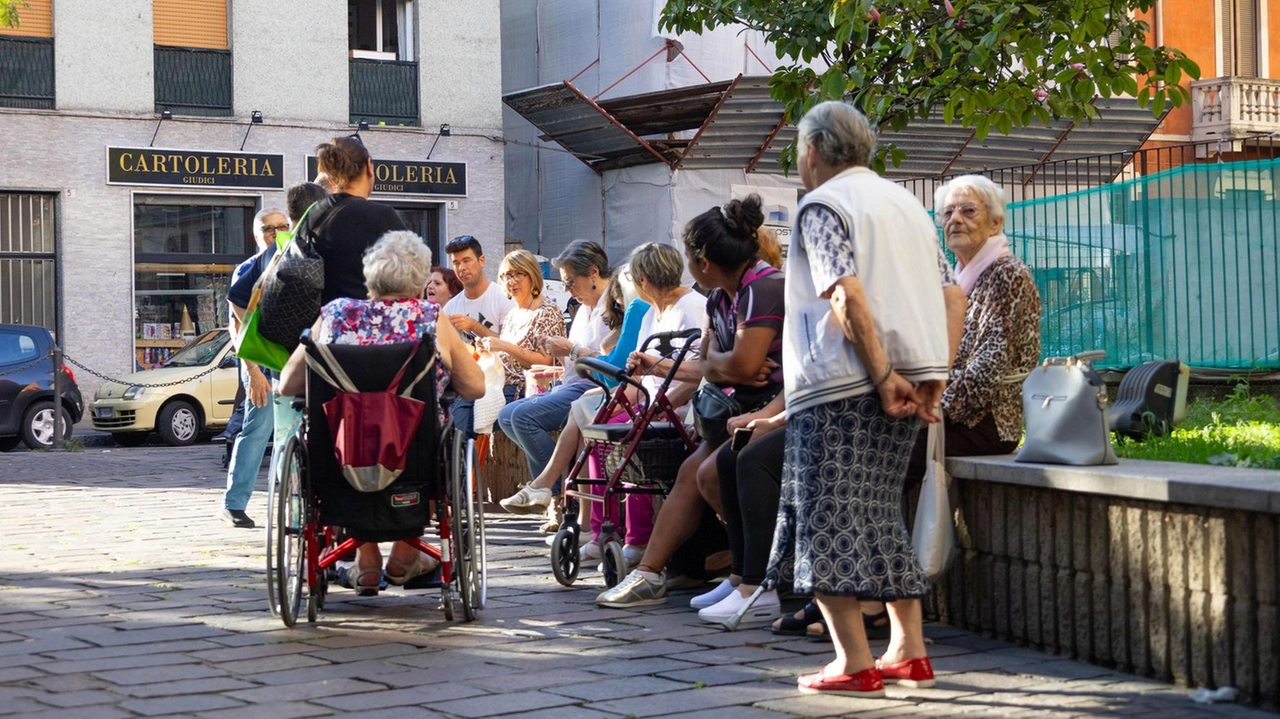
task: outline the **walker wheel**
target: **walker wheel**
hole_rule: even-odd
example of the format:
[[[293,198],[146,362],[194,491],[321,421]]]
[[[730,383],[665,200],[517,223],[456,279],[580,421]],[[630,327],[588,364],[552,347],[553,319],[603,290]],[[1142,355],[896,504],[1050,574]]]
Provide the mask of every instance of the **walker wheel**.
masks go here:
[[[566,524],[559,529],[554,537],[551,547],[551,560],[553,572],[556,579],[562,586],[572,586],[577,577],[580,568],[579,545],[579,530],[577,524]]]
[[[602,549],[602,571],[606,587],[611,588],[617,585],[626,575],[626,569],[627,565],[624,552],[623,544],[615,539],[608,539]]]

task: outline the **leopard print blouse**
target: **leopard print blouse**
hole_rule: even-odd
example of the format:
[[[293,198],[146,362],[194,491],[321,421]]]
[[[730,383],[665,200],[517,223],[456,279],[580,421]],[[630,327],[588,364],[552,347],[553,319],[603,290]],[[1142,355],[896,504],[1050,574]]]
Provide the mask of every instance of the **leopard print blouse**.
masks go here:
[[[1031,370],[1038,364],[1040,350],[1040,299],[1030,272],[1022,262],[1012,255],[1006,255],[993,262],[981,275],[969,295],[962,339],[953,366],[951,381],[943,394],[942,405],[948,419],[972,428],[990,414],[994,417],[1000,440],[1016,441],[1021,437],[1023,420],[1020,383],[1001,383],[1005,376]]]

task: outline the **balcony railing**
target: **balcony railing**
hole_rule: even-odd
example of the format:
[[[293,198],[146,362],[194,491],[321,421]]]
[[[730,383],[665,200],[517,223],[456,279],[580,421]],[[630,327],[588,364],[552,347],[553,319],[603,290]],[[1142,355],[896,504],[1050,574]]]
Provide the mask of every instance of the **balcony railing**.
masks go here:
[[[1280,131],[1280,81],[1274,80],[1238,77],[1217,77],[1191,82],[1193,116],[1192,141],[1236,139],[1249,136]]]
[[[350,101],[350,121],[354,124],[364,120],[372,124],[402,125],[417,126],[419,122],[419,81],[418,66],[417,62],[356,59],[349,59]]]
[[[7,107],[42,109],[53,109],[55,105],[54,58],[54,44],[52,38],[0,37],[0,106]]]
[[[207,116],[228,116],[232,114],[233,81],[231,51],[221,50],[155,46],[155,103],[157,113],[167,109],[176,114]]]

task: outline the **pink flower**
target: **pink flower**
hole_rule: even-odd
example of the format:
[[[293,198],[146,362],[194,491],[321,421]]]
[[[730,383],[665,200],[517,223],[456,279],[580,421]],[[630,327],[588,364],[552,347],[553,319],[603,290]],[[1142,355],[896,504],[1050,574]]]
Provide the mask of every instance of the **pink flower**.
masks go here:
[[[955,18],[956,13],[955,9],[953,5],[950,0],[944,0],[944,6],[948,15]]]
[[[1048,96],[1047,92],[1041,89],[1036,89],[1033,94],[1036,99],[1041,101],[1045,100]]]
[[[872,20],[879,22],[881,18],[879,11],[873,6],[869,10],[869,14]]]

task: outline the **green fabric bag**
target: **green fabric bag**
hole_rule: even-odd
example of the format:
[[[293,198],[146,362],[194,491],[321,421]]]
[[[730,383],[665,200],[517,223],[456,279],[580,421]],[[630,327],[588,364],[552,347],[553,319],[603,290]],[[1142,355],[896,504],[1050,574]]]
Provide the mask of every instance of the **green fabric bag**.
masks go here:
[[[258,324],[260,317],[260,309],[255,306],[245,316],[243,326],[236,353],[239,359],[247,360],[276,371],[281,371],[290,357],[290,353],[285,347],[264,338],[258,333]]]

